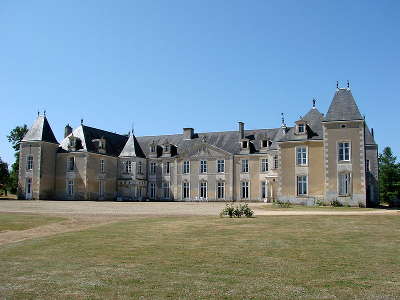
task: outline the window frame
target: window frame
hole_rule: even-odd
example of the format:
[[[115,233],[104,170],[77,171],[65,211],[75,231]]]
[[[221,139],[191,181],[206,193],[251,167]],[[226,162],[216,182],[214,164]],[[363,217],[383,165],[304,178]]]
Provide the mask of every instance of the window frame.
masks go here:
[[[137,174],[143,174],[142,166],[142,162],[138,161],[140,162],[137,162]]]
[[[163,163],[163,172],[165,175],[169,175],[170,173],[170,163],[171,162],[167,161]]]
[[[267,199],[268,194],[267,189],[267,184],[265,180],[262,180],[260,184],[260,198],[263,199]]]
[[[218,159],[217,162],[217,173],[225,173],[225,161],[223,158],[222,160]]]
[[[150,182],[149,187],[150,192],[149,195],[150,193],[149,198],[152,199],[156,199],[156,184],[154,182]]]
[[[241,173],[249,173],[249,159],[241,159]]]
[[[297,124],[297,133],[300,134],[305,134],[306,130],[306,124],[304,123],[301,123]],[[300,131],[300,128],[302,128],[302,131]]]
[[[296,157],[295,158],[297,167],[298,166],[308,166],[308,147],[306,146],[296,146],[295,153]],[[305,151],[300,151],[300,153],[299,152],[299,150],[303,150]],[[299,153],[301,156],[299,158]]]
[[[337,156],[338,162],[350,162],[351,160],[351,152],[352,148],[351,147],[351,141],[343,140],[345,141],[339,141],[337,145]],[[346,148],[345,146],[342,151],[341,146],[342,145],[346,145],[344,144],[348,144],[348,159],[346,159]],[[342,155],[343,155],[342,160],[341,157],[341,152],[343,151]]]
[[[308,196],[308,175],[302,174],[304,175],[296,175],[296,193],[297,197],[303,197]],[[300,179],[300,178],[302,178],[301,182]],[[305,191],[304,193],[304,189],[305,187]],[[301,188],[298,187],[301,186]]]
[[[28,155],[27,157],[26,170],[29,171],[33,170],[33,155]]]
[[[274,169],[278,169],[279,167],[279,159],[278,155],[274,155],[273,161],[274,165],[273,164]]]
[[[171,198],[170,183],[169,181],[163,181],[162,186],[162,195],[164,199],[169,199]]]
[[[130,174],[132,173],[132,162],[131,160],[127,160],[125,163],[125,173]]]
[[[105,163],[104,159],[100,159],[100,173],[105,173]]]

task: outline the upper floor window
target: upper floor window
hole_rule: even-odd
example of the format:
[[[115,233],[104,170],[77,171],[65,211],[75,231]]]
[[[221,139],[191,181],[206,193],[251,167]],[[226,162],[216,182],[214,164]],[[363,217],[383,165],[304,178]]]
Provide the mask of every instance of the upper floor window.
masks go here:
[[[278,155],[275,155],[274,158],[274,169],[278,169],[279,165]]]
[[[190,172],[190,162],[188,161],[184,161],[183,164],[183,174],[189,174]]]
[[[241,162],[241,172],[244,173],[248,173],[249,169],[249,163],[247,159],[243,159]]]
[[[301,196],[302,195],[307,195],[308,191],[307,180],[307,176],[303,175],[301,176],[297,176],[297,195]]]
[[[350,195],[351,189],[351,177],[350,173],[342,173],[340,174],[339,175],[339,195],[342,196],[346,196]]]
[[[67,165],[68,171],[73,171],[75,168],[75,158],[73,157],[69,157],[68,160],[68,167]]]
[[[301,123],[297,125],[297,132],[300,133],[305,133],[305,124],[303,123]]]
[[[142,162],[138,162],[137,165],[137,173],[139,174],[143,174],[142,166]]]
[[[127,173],[131,173],[132,171],[132,161],[126,161],[125,166],[125,172]]]
[[[307,165],[307,148],[305,147],[296,147],[296,164],[300,166]]]
[[[203,160],[201,160],[200,163],[200,173],[207,173],[207,161]]]
[[[340,142],[338,145],[338,160],[341,161],[350,161],[350,142]]]
[[[33,168],[33,156],[29,155],[27,158],[27,164],[26,169],[28,170],[32,170]]]
[[[155,162],[151,162],[150,165],[150,175],[155,175],[156,173],[156,164]]]
[[[164,164],[164,168],[163,168],[164,170],[164,174],[170,174],[170,162],[165,162]]]
[[[105,164],[104,159],[101,159],[100,162],[100,172],[103,173],[104,173],[105,169]]]
[[[225,168],[225,161],[223,160],[217,160],[217,172],[219,173],[223,173],[225,172],[224,168],[225,170],[224,166]]]
[[[267,172],[269,168],[268,162],[268,158],[263,158],[265,159],[261,159],[261,172]]]

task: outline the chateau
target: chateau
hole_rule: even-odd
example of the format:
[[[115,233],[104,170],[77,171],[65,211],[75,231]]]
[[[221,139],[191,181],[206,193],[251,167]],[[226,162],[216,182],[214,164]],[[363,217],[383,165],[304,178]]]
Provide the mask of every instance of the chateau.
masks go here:
[[[143,200],[147,199],[167,201],[287,201],[309,205],[338,201],[346,205],[359,206],[371,206],[378,202],[378,176],[377,145],[374,140],[373,130],[369,129],[355,102],[349,87],[337,88],[326,115],[319,112],[313,100],[313,107],[291,127],[286,125],[283,116],[280,128],[247,130],[241,121],[236,131],[198,133],[192,128],[184,128],[181,134],[136,137],[132,131],[129,135],[122,135],[84,125],[82,120],[80,127],[72,129],[68,124],[65,128],[64,138],[59,144],[45,115],[39,115],[21,143],[19,178],[19,199],[98,200]]]

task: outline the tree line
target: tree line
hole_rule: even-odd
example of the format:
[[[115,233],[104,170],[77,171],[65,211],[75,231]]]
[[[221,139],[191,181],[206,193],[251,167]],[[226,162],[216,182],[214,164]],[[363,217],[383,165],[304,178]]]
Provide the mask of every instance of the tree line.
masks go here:
[[[397,160],[397,156],[394,156],[390,147],[385,147],[378,157],[379,167],[379,185],[380,199],[381,203],[385,203],[392,206],[399,205],[400,197],[400,164]],[[6,196],[8,191],[13,194],[17,194],[18,184],[19,157],[21,141],[27,132],[28,130],[27,125],[25,125],[15,127],[9,134],[7,137],[15,152],[15,161],[11,166],[11,171],[8,167],[8,164],[0,159],[0,191],[1,189]]]

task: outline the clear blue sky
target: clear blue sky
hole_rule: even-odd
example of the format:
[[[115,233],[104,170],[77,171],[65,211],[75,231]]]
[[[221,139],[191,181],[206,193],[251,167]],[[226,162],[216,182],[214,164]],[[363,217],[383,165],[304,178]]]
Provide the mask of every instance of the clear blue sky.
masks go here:
[[[312,98],[316,98],[318,108],[325,113],[333,96],[337,79],[343,87],[346,80],[350,80],[353,94],[370,127],[375,128],[375,135],[381,149],[389,144],[396,154],[400,154],[399,128],[400,46],[400,1],[394,1],[187,1],[25,1],[3,0],[0,4],[0,85],[1,113],[0,124],[0,156],[9,163],[13,162],[13,152],[5,137],[15,125],[32,124],[39,110],[47,109],[47,115],[58,141],[62,139],[65,124],[70,123],[75,129],[83,118],[86,125],[127,134],[134,120],[136,135],[147,135],[181,133],[183,127],[194,127],[197,132],[237,130],[237,121],[244,121],[247,129],[276,127],[280,125],[280,113],[284,111],[289,126],[312,106]]]

